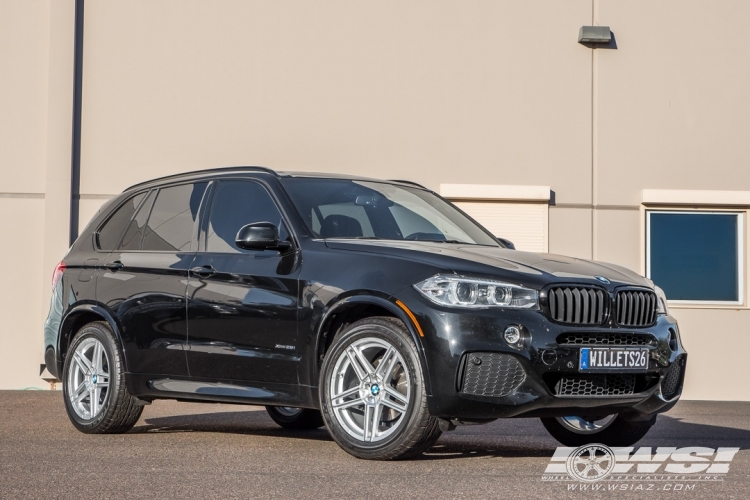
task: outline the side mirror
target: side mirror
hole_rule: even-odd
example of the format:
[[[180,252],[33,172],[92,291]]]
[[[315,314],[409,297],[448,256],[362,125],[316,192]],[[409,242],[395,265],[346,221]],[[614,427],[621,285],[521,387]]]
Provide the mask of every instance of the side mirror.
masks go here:
[[[241,228],[236,235],[235,242],[238,247],[244,249],[252,250],[275,249],[283,252],[292,246],[288,241],[279,241],[278,228],[273,224],[269,222],[259,222],[245,225]]]
[[[513,243],[509,240],[502,238],[497,238],[498,241],[504,246],[509,249],[515,250],[515,247]]]

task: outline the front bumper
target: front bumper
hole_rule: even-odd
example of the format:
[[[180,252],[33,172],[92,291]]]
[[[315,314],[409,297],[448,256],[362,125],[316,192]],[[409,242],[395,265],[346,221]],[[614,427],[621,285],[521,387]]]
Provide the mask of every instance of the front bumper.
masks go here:
[[[398,298],[412,309],[424,333],[421,338],[427,382],[429,411],[434,416],[465,421],[514,417],[544,417],[574,415],[601,416],[617,413],[633,420],[648,420],[655,414],[669,410],[680,398],[687,357],[680,340],[676,322],[672,317],[659,315],[655,325],[645,328],[620,328],[607,325],[596,327],[579,327],[557,324],[547,319],[541,311],[489,309],[485,310],[461,310],[440,307],[428,302],[415,291],[406,289]],[[620,375],[582,374],[578,371],[580,345],[562,345],[557,343],[558,335],[571,333],[612,335],[623,334],[651,335],[653,339],[652,344],[635,346],[649,349],[649,367],[645,373]],[[605,388],[612,380],[624,378],[630,382],[629,391],[592,391],[600,395],[564,395],[559,381],[594,380]],[[479,364],[484,360],[484,383],[494,387],[503,386],[510,390],[480,391],[467,391],[467,364],[472,361]],[[508,325],[522,325],[532,336],[525,349],[518,350],[509,346],[503,338],[503,332]],[[502,361],[487,364],[488,359]]]

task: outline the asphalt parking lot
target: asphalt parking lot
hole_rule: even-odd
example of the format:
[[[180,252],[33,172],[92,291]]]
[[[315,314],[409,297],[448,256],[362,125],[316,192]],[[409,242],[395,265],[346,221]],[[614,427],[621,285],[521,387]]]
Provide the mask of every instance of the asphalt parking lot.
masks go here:
[[[128,434],[95,436],[80,434],[69,424],[59,392],[25,392],[1,391],[0,396],[0,498],[249,498],[550,498],[750,498],[750,403],[682,402],[668,414],[661,416],[652,431],[635,447],[740,447],[727,472],[711,482],[691,480],[600,482],[600,490],[580,490],[581,482],[541,480],[557,444],[535,419],[505,420],[482,426],[463,427],[444,435],[423,458],[405,462],[370,462],[355,459],[338,448],[324,430],[291,433],[276,426],[262,408],[158,401],[146,408],[138,424]],[[613,491],[602,488],[609,484],[620,489]]]

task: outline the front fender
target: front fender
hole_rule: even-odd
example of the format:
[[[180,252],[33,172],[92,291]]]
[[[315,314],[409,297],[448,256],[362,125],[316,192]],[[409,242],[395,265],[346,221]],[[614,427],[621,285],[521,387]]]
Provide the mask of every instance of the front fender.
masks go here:
[[[421,339],[420,331],[414,321],[396,302],[394,297],[383,295],[376,295],[370,292],[366,294],[351,295],[337,300],[324,310],[316,331],[316,337],[314,345],[319,349],[324,345],[328,331],[334,317],[356,307],[363,306],[375,306],[385,310],[403,322],[412,337],[416,347],[421,366],[427,395],[432,395],[428,366]],[[315,362],[315,372],[310,380],[317,381],[319,374],[319,364]]]

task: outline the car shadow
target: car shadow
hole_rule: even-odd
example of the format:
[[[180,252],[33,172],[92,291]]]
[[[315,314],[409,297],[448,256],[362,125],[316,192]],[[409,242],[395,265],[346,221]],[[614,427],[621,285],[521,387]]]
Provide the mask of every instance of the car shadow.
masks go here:
[[[288,430],[280,427],[273,422],[265,411],[241,411],[239,412],[223,412],[146,418],[128,432],[133,434],[154,433],[196,432],[241,434],[250,435],[285,437],[313,440],[326,441],[332,440],[325,428],[310,430]]]
[[[439,460],[469,458],[491,458],[550,457],[559,443],[549,436],[537,419],[511,419],[498,421],[482,426],[459,427],[457,431],[443,434],[439,441],[416,460]],[[128,432],[137,434],[183,432],[207,432],[278,437],[320,441],[332,441],[331,437],[325,428],[307,431],[289,430],[277,426],[264,411],[241,411],[183,415],[148,418]],[[750,430],[740,428],[689,422],[677,417],[660,415],[656,424],[645,438],[633,447],[691,447],[696,446],[713,448],[726,447],[738,447],[742,450],[750,449]]]
[[[731,447],[743,450],[750,449],[750,430],[733,427],[687,422],[680,418],[660,414],[655,425],[643,439],[634,445],[634,449],[641,447],[650,447],[654,449],[658,447],[706,447],[710,448]],[[521,445],[486,447],[481,441],[482,434],[490,441],[502,441],[503,436],[499,436],[492,432],[482,433],[480,427],[472,429],[470,434],[455,435],[447,434],[448,439],[442,439],[420,457],[419,460],[432,460],[466,458],[484,458],[550,457],[557,446],[562,446],[550,437],[533,433],[526,433],[523,440],[529,442],[529,446]],[[506,438],[518,442],[519,438],[517,433],[508,433],[506,428],[502,433]],[[494,427],[505,424],[514,425],[517,421],[511,420],[506,422],[498,421],[490,425]]]

